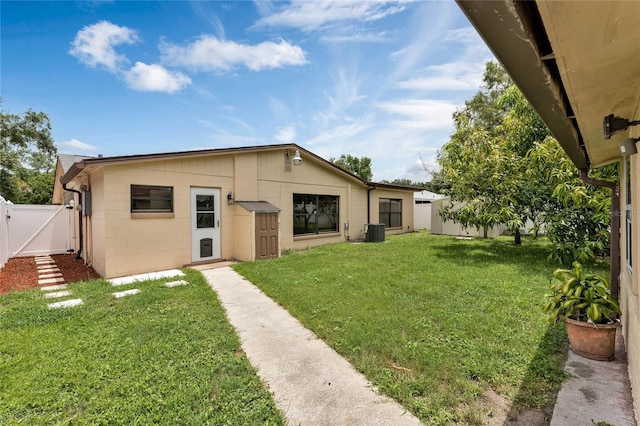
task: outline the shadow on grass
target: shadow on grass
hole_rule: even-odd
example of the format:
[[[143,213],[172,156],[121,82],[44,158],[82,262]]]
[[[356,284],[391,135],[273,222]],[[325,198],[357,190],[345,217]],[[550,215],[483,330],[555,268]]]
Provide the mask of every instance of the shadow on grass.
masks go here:
[[[468,265],[486,266],[488,264],[498,264],[514,266],[521,266],[525,268],[529,268],[534,265],[546,267],[551,264],[545,261],[550,252],[548,245],[541,241],[528,238],[523,238],[523,245],[517,245],[503,238],[498,239],[464,240],[449,240],[445,243],[438,246],[439,250],[435,251],[434,255],[438,257],[447,259],[456,258]]]
[[[558,323],[553,326],[549,326],[540,341],[537,349],[527,369],[517,393],[513,399],[513,403],[504,425],[513,425],[513,421],[519,421],[515,424],[549,424],[552,416],[557,396],[563,382],[570,376],[563,368],[566,361],[569,347],[566,332],[563,323]],[[525,412],[533,410],[544,415],[540,423],[532,423]]]

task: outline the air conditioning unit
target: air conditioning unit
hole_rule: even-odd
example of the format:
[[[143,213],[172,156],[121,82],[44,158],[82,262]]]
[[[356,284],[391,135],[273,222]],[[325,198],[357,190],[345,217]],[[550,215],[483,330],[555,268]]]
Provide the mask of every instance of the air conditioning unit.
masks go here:
[[[366,237],[366,242],[385,242],[385,224],[367,224]]]

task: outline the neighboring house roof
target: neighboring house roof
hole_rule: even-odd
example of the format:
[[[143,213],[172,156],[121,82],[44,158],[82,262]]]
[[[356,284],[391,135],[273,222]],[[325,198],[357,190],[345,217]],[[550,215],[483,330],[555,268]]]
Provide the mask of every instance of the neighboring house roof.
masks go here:
[[[422,190],[422,191],[414,193],[414,199],[417,200],[435,200],[445,198],[445,195],[439,194],[424,190]]]
[[[64,173],[68,172],[68,171],[73,165],[75,163],[85,161],[83,160],[95,158],[91,156],[86,156],[67,154],[58,154],[58,158],[62,167]]]
[[[268,202],[264,201],[236,201],[236,203],[248,211],[259,213],[278,213],[282,210]]]
[[[618,161],[620,157],[619,145],[624,139],[640,134],[639,128],[633,128],[605,140],[603,132],[603,119],[611,113],[630,121],[639,119],[638,98],[640,91],[640,44],[637,39],[640,26],[640,1],[577,2],[573,1],[515,1],[457,0],[458,4],[554,135],[578,169],[597,167]]]
[[[239,153],[282,150],[298,151],[305,156],[329,167],[351,179],[364,185],[369,186],[409,191],[414,192],[420,190],[415,188],[397,185],[387,184],[365,181],[352,173],[295,144],[277,144],[273,145],[266,145],[245,147],[227,148],[186,151],[119,156],[85,158],[75,162],[65,173],[60,180],[62,184],[70,183],[79,173],[87,167],[128,162],[134,162],[172,158],[182,158]]]

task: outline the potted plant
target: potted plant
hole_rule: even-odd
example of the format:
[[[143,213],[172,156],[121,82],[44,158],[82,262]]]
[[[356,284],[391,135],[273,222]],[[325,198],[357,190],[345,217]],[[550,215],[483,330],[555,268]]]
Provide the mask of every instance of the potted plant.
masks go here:
[[[542,309],[547,313],[552,324],[560,320],[565,321],[570,344],[572,351],[579,355],[590,359],[610,361],[614,359],[616,330],[619,326],[619,316],[621,312],[617,301],[611,295],[609,281],[605,277],[590,273],[583,273],[581,264],[577,261],[572,264],[573,269],[555,269],[550,286],[552,293],[545,295],[547,302]]]

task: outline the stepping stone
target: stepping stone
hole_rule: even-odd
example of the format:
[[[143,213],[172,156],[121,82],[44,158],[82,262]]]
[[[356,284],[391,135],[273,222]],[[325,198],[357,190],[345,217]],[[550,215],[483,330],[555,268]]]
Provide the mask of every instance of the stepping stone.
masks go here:
[[[34,257],[36,259],[34,260],[48,259],[52,259],[51,256],[47,255],[39,255]]]
[[[73,293],[72,292],[67,290],[68,291],[62,291],[46,293],[44,295],[45,298],[57,298],[69,296]]]
[[[37,261],[36,264],[38,266],[56,266],[56,263],[52,260],[50,261]]]
[[[40,274],[39,273],[39,278],[41,279],[56,278],[64,276],[59,272],[50,272],[52,273]]]
[[[69,300],[52,303],[47,305],[49,309],[65,308],[70,307],[81,305],[84,303],[81,299],[71,299]]]
[[[140,293],[140,290],[138,289],[129,289],[131,290],[127,290],[119,292],[111,293],[117,298],[121,298],[126,296]]]
[[[67,284],[59,284],[61,285],[56,285],[41,287],[41,291],[45,291],[45,292],[49,291],[62,290],[67,288]]]
[[[53,284],[58,283],[64,283],[64,278],[60,277],[56,277],[58,278],[53,278],[39,279],[38,282],[39,285]]]
[[[154,280],[164,278],[168,278],[182,276],[186,276],[183,272],[177,269],[170,270],[162,271],[157,272],[134,275],[111,279],[107,280],[114,286],[119,286],[133,283],[137,281],[141,281]]]
[[[188,282],[183,280],[179,280],[175,281],[167,282],[165,284],[166,287],[172,288],[177,286],[186,285],[188,284]]]
[[[38,270],[39,275],[40,274],[44,274],[51,273],[61,272],[59,268],[48,268],[46,269],[42,269]]]
[[[58,266],[55,264],[48,264],[44,265],[38,265],[37,268],[38,270],[51,269],[58,269]]]

